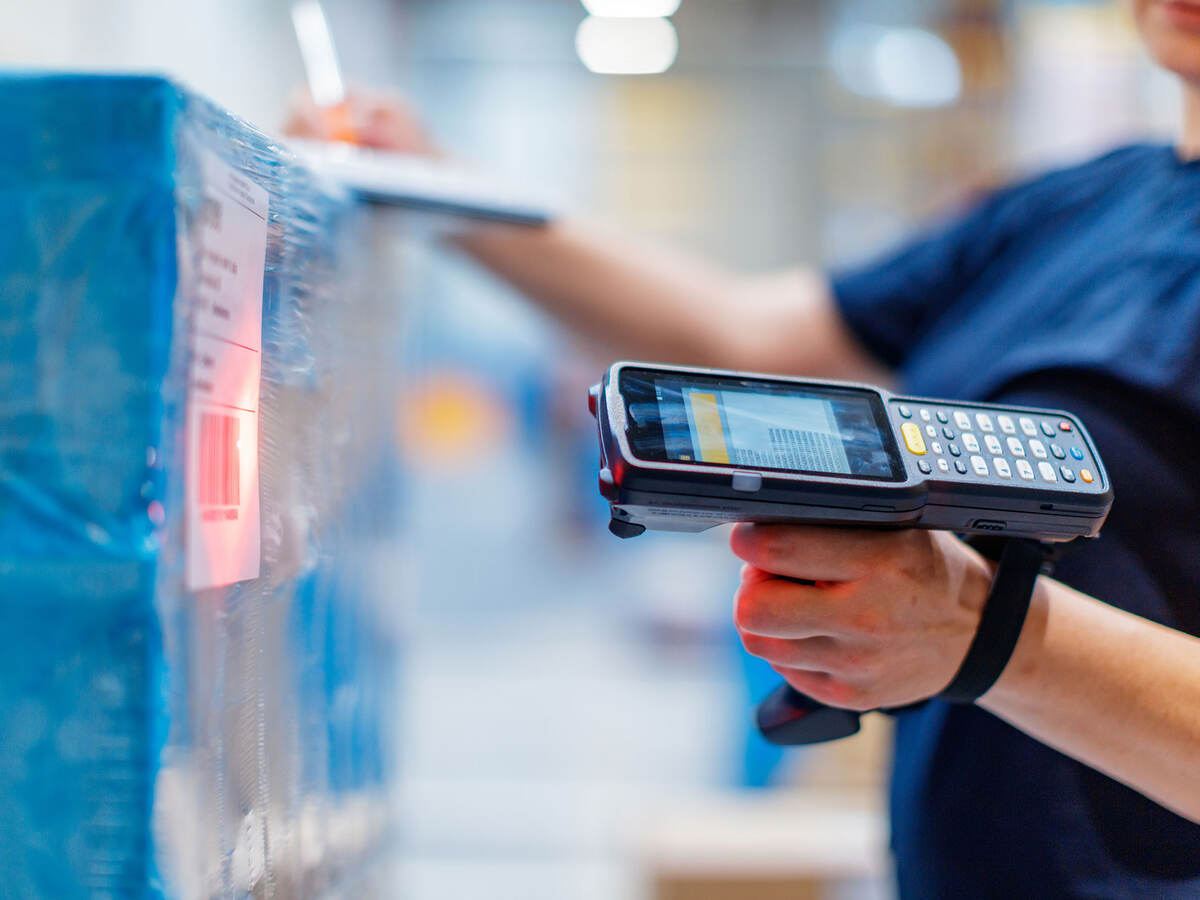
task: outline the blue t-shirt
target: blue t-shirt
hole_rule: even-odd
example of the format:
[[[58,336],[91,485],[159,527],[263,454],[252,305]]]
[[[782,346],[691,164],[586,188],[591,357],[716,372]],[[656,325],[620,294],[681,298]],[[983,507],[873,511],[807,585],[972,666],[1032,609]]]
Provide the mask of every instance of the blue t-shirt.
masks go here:
[[[1106,602],[1192,634],[1200,634],[1200,165],[1180,162],[1168,146],[1133,146],[998,192],[956,221],[881,262],[834,278],[834,294],[851,328],[876,355],[896,368],[904,391],[918,395],[1064,408],[1080,415],[1095,439],[1115,491],[1114,507],[1099,539],[1074,545],[1055,570],[1060,581]],[[1200,898],[1200,828],[1114,781],[1025,735],[982,709],[934,701],[898,715],[891,793],[892,841],[902,896],[909,898]]]

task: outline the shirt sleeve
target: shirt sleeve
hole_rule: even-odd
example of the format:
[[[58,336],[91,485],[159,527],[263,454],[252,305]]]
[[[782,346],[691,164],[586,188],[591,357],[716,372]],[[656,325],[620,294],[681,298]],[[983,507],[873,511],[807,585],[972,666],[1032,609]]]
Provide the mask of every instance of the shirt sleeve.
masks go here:
[[[1004,249],[1013,230],[1009,189],[990,195],[959,216],[928,230],[918,239],[866,265],[834,272],[831,281],[834,298],[847,324],[868,349],[883,362],[892,367],[903,365],[908,352],[943,311],[947,309]]]

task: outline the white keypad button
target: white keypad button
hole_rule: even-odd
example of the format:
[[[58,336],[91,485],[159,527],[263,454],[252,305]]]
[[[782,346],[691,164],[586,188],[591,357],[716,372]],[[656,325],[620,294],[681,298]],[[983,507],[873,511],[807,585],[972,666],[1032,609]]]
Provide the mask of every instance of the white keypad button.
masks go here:
[[[940,471],[944,473],[949,472],[949,465],[948,461],[944,458],[939,458],[937,461],[937,466]]]
[[[979,443],[976,437],[973,434],[967,433],[962,434],[962,441],[967,451],[971,453],[978,453],[980,449]]]
[[[1038,470],[1044,480],[1048,482],[1056,482],[1058,479],[1053,466],[1047,462],[1038,462]]]
[[[1035,476],[1032,466],[1026,459],[1019,459],[1015,461],[1018,475],[1025,480],[1033,480]]]
[[[1022,443],[1019,438],[1013,437],[1009,437],[1007,440],[1007,444],[1009,452],[1013,457],[1024,457],[1026,454]]]
[[[933,454],[938,455],[942,454],[943,450],[941,443],[934,441],[930,443],[930,448]]]
[[[988,467],[986,461],[980,456],[972,456],[970,459],[975,474],[985,477],[988,475]]]
[[[1036,423],[1030,417],[1019,417],[1019,424],[1021,429],[1026,436],[1033,437],[1037,435],[1038,431]]]
[[[997,422],[1002,432],[1006,434],[1015,434],[1016,430],[1016,425],[1012,418],[1006,415],[997,415]]]
[[[1047,451],[1045,445],[1039,439],[1033,439],[1029,441],[1030,450],[1034,458],[1039,459],[1047,459]]]
[[[1002,458],[995,458],[993,461],[993,466],[997,475],[1002,478],[1011,478],[1011,471],[1008,461]]]
[[[971,421],[969,415],[962,411],[958,411],[954,413],[954,420],[956,425],[960,431],[970,430],[972,427]]]
[[[985,435],[985,444],[989,452],[995,455],[1003,453],[1001,444],[998,438],[992,434]]]
[[[919,415],[922,420],[926,422],[931,421],[931,414],[929,410],[924,408],[919,410]]]
[[[927,435],[932,438],[937,436],[938,432],[935,426],[931,425],[927,425],[925,429]]]
[[[984,413],[978,413],[976,416],[976,421],[980,430],[984,432],[993,432],[994,428],[991,417]]]

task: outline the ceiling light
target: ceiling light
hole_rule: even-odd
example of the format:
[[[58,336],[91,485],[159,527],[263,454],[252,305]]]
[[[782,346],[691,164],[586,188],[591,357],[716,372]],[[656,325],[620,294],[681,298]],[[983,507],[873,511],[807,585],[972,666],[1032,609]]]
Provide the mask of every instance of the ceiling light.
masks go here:
[[[678,50],[678,40],[673,24],[667,18],[609,18],[589,16],[580,23],[576,36],[576,49],[581,60],[590,71],[600,74],[657,74],[665,71],[674,63]]]
[[[582,0],[583,5],[590,15],[598,17],[645,18],[668,17],[674,14],[679,8],[680,0]]]
[[[854,26],[835,34],[832,49],[832,63],[835,74],[844,87],[856,94],[883,100],[897,106],[918,107],[936,107],[954,102],[961,95],[962,77],[959,61],[952,48],[941,38],[932,32],[915,28],[888,29],[868,26]]]

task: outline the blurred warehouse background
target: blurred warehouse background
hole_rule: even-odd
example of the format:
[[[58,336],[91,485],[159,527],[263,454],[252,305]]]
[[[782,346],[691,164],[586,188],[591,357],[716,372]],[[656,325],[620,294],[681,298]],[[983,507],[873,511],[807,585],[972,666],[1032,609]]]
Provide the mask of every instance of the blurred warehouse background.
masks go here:
[[[841,746],[779,757],[750,733],[750,709],[774,679],[739,651],[728,618],[737,569],[721,534],[614,541],[594,481],[595,438],[583,394],[608,361],[437,244],[430,230],[410,221],[399,226],[406,258],[393,289],[408,318],[405,342],[396,348],[407,378],[395,429],[406,463],[402,510],[410,551],[395,566],[396,603],[406,611],[408,640],[400,697],[402,848],[395,867],[396,896],[417,898],[697,898],[801,896],[888,897],[881,787],[888,743],[884,720]],[[1065,162],[1133,137],[1165,137],[1176,101],[1171,84],[1142,57],[1121,4],[972,0],[476,0],[327,0],[326,9],[348,80],[402,92],[449,151],[484,170],[547,192],[571,209],[696,249],[745,270],[860,260],[1012,174]],[[152,70],[169,73],[268,130],[277,129],[302,73],[285,0],[44,0],[36,5],[4,0],[0,8],[0,65],[30,68]],[[660,6],[658,18],[610,18],[638,6]]]

